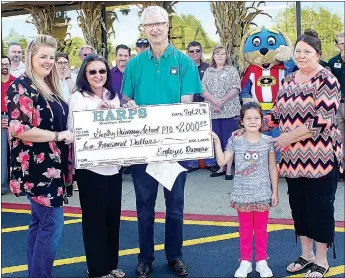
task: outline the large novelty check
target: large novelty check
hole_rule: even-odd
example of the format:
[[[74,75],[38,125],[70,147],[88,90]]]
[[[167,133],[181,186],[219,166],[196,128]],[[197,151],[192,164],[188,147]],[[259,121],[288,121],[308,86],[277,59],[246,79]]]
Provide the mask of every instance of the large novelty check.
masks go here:
[[[213,157],[212,139],[209,133],[211,129],[209,103],[191,103],[187,104],[159,105],[155,106],[141,106],[135,110],[121,108],[117,109],[73,112],[75,143],[75,154],[76,168],[81,169],[93,167],[104,167],[114,165],[139,164],[154,162],[177,160],[188,160]]]

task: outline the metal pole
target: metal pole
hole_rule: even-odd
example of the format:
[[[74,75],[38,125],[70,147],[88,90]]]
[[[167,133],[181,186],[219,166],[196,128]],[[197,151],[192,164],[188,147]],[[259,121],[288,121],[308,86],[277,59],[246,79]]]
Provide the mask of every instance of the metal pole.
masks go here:
[[[101,55],[106,59],[108,58],[107,39],[107,33],[101,25],[101,51],[102,51]],[[104,22],[104,26],[106,26],[107,16],[106,12],[106,8],[107,7],[103,6],[101,14]]]
[[[301,3],[300,1],[296,1],[296,17],[297,33],[297,39],[301,34]]]

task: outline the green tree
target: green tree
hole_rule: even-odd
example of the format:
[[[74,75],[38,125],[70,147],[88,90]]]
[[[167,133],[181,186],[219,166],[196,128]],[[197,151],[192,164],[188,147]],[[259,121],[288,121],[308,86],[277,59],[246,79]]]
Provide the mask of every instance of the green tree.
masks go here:
[[[86,44],[85,43],[84,39],[79,37],[73,37],[70,43],[67,42],[66,45],[67,45],[64,49],[60,49],[64,52],[68,54],[69,58],[69,62],[71,67],[75,68],[79,68],[81,64],[81,61],[79,55],[79,48]]]
[[[7,56],[8,54],[8,43],[4,42],[2,42],[2,55]]]
[[[336,34],[340,33],[343,29],[343,24],[340,18],[337,14],[331,12],[327,9],[321,7],[317,8],[306,8],[302,9],[301,13],[302,25],[302,34],[305,29],[313,29],[318,32],[319,37],[322,43],[322,53],[323,51],[322,60],[328,61],[332,57],[337,54],[337,50],[334,43],[334,39]],[[294,5],[282,12],[277,15],[274,20],[276,24],[276,27],[282,30],[288,35],[292,42],[296,41],[297,34],[296,19],[296,6]]]
[[[18,40],[18,42],[20,45],[22,49],[22,60],[25,61],[25,50],[27,46],[27,40],[23,37]],[[6,56],[8,55],[8,47],[9,43],[7,42],[3,42],[2,45],[2,54]]]
[[[179,16],[175,14],[172,18],[172,27],[170,31],[170,36],[171,40],[176,48],[180,50],[185,50],[189,42],[194,41],[199,41],[202,45],[205,50],[211,50],[216,44],[216,42],[212,41],[206,33],[201,25],[201,21],[192,15],[183,15]]]

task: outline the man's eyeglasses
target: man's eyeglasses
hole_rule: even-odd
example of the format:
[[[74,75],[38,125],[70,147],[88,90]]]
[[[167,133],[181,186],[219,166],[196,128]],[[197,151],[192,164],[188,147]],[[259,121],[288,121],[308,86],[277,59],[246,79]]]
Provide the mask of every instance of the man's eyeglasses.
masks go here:
[[[1,67],[10,67],[10,64],[8,63],[1,63]]]
[[[83,56],[86,57],[92,54],[93,53],[84,53]]]
[[[155,23],[143,24],[143,27],[149,29],[153,29],[153,27],[160,28],[164,26],[167,22],[157,22]]]
[[[60,61],[56,63],[60,66],[65,66],[69,64],[69,62],[62,62]]]
[[[189,50],[189,53],[192,53],[190,54],[195,53],[199,53],[202,51],[199,49],[195,49],[197,50]]]
[[[96,71],[98,70],[90,70],[87,72],[91,75],[93,75],[97,74],[97,72],[100,74],[106,74],[107,72],[107,70],[105,69],[99,69],[101,70]]]

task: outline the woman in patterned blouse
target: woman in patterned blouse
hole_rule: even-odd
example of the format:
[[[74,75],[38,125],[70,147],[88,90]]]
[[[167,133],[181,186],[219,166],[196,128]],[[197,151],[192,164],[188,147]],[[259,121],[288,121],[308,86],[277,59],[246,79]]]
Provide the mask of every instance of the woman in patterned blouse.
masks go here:
[[[280,175],[287,178],[289,201],[294,222],[296,236],[300,237],[302,248],[302,255],[287,267],[288,272],[296,272],[311,266],[305,277],[323,277],[329,269],[327,254],[328,247],[334,246],[334,231],[335,227],[334,212],[334,203],[339,173],[343,171],[342,166],[341,135],[337,127],[336,115],[340,102],[340,86],[335,76],[319,64],[321,54],[321,42],[316,32],[312,30],[307,30],[297,40],[294,52],[294,58],[299,70],[284,78],[275,105],[269,114],[265,116],[265,124],[262,131],[279,126],[281,134],[278,138],[273,139],[276,149],[281,150]],[[316,257],[313,251],[313,241],[316,241]]]
[[[29,44],[26,51],[26,72],[14,81],[8,90],[9,136],[11,143],[11,168],[10,189],[18,197],[21,193],[27,196],[31,204],[31,219],[28,232],[28,265],[29,277],[52,277],[52,269],[57,247],[62,233],[64,220],[62,207],[64,199],[66,202],[66,185],[71,183],[71,169],[69,144],[73,141],[73,135],[67,128],[68,107],[64,101],[58,87],[59,82],[55,66],[55,53],[57,46],[55,39],[50,36],[40,35]]]
[[[239,101],[240,83],[240,78],[238,72],[234,67],[229,65],[226,49],[222,46],[216,46],[213,51],[213,53],[210,67],[206,69],[202,80],[203,90],[202,96],[205,100],[210,102],[211,115],[212,121],[212,129],[220,139],[223,151],[224,151],[232,132],[238,128],[238,118],[241,106]],[[232,180],[231,169],[232,161],[225,166],[221,168],[216,172],[209,175],[212,177],[216,177],[224,175],[226,180]],[[207,159],[205,161],[206,166],[212,166],[216,164],[215,158]]]

